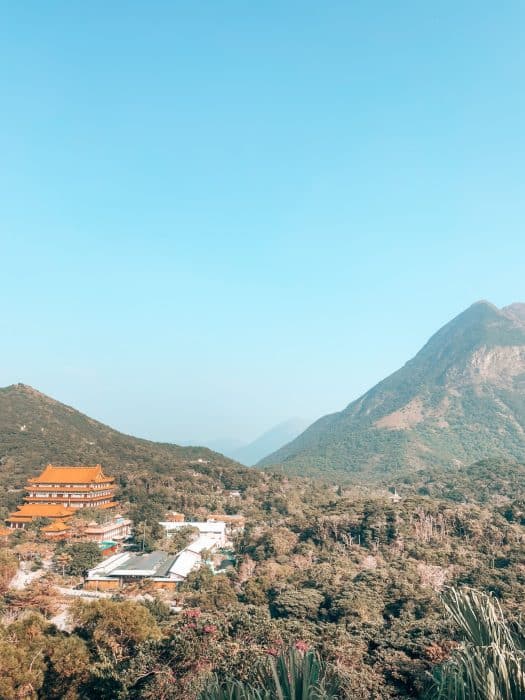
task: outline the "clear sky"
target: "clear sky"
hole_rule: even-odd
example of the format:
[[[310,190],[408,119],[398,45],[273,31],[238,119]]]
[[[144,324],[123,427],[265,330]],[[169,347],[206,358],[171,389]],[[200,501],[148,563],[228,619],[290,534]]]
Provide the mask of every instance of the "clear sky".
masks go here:
[[[313,418],[341,408],[408,359],[444,323],[480,297],[501,305],[525,299],[525,6],[523,2],[347,0],[202,1],[0,0],[0,307],[2,323],[0,385],[23,381],[121,430],[171,442],[231,436],[247,440],[290,416]]]

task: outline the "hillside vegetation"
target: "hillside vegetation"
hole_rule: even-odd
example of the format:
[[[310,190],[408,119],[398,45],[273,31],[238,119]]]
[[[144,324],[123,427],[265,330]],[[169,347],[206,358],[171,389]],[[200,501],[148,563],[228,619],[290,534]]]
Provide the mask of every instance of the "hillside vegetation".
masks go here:
[[[204,493],[208,494],[226,488],[239,488],[258,479],[258,474],[217,453],[203,447],[182,447],[172,444],[152,442],[123,434],[23,384],[0,388],[0,487],[0,509],[7,510],[21,501],[21,490],[27,477],[35,475],[48,463],[77,465],[101,463],[109,474],[117,477],[121,487],[134,482],[159,482],[170,488],[183,487],[187,490],[190,483],[194,494]]]
[[[340,412],[321,418],[292,442],[261,461],[260,466],[277,466],[288,473],[312,474],[349,481],[384,480],[429,468],[456,469],[482,459],[525,460],[525,304],[516,304],[501,310],[486,302],[478,302],[454,319],[435,334],[413,359]]]
[[[177,603],[183,611],[172,615],[160,599],[144,603],[119,599],[72,605],[73,633],[59,632],[49,623],[56,610],[55,573],[23,592],[5,589],[18,561],[0,545],[0,603],[5,613],[0,629],[0,666],[3,670],[0,697],[137,699],[194,700],[215,697],[206,690],[215,679],[222,684],[231,678],[243,684],[257,685],[260,669],[290,648],[317,653],[338,690],[335,697],[345,700],[422,698],[442,664],[453,662],[460,637],[443,610],[441,596],[447,586],[476,588],[496,595],[511,625],[520,621],[525,593],[523,541],[524,535],[523,502],[509,500],[505,506],[466,504],[420,496],[408,496],[395,503],[385,496],[349,489],[342,495],[325,486],[313,489],[301,481],[270,473],[245,489],[238,505],[247,518],[246,529],[235,538],[236,566],[226,574],[214,576],[207,566],[191,574],[177,592]],[[136,508],[155,508],[161,512],[185,495],[154,480],[136,487]],[[202,494],[201,515],[216,507],[216,493]],[[30,681],[35,691],[25,696],[20,690]],[[187,508],[179,504],[187,515],[195,512],[193,502]],[[10,545],[31,533],[18,532]]]
[[[159,541],[155,525],[170,508],[190,518],[204,519],[217,511],[243,513],[247,527],[233,537],[234,565],[218,576],[206,566],[192,573],[176,592],[177,614],[172,614],[158,591],[144,587],[154,598],[143,602],[122,598],[70,605],[71,632],[57,630],[52,623],[62,599],[56,587],[64,585],[63,555],[73,556],[71,547],[56,546],[53,569],[23,590],[9,588],[20,555],[51,545],[38,542],[35,529],[20,530],[0,542],[0,698],[28,698],[200,700],[223,696],[229,686],[256,687],[262,675],[288,658],[299,670],[317,658],[325,680],[342,700],[423,698],[441,668],[450,668],[460,637],[443,610],[441,596],[448,586],[469,586],[496,595],[511,625],[518,623],[525,593],[523,541],[525,535],[524,466],[516,462],[487,460],[449,473],[417,470],[398,480],[399,499],[376,487],[339,487],[275,472],[246,469],[206,449],[161,445],[123,435],[23,385],[1,391],[2,453],[0,508],[18,503],[25,478],[50,460],[75,463],[101,461],[118,478],[120,500],[137,526],[146,549],[172,545]],[[241,492],[232,499],[227,490],[234,488]]]

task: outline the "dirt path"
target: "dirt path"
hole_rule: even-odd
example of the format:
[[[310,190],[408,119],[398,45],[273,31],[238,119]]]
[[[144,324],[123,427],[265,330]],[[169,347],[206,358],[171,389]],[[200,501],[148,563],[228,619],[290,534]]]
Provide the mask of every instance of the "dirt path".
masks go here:
[[[35,571],[31,570],[32,563],[28,561],[21,562],[18,570],[11,582],[10,587],[16,590],[23,590],[34,581],[44,576],[50,569],[52,563],[50,559],[42,561],[42,567]]]

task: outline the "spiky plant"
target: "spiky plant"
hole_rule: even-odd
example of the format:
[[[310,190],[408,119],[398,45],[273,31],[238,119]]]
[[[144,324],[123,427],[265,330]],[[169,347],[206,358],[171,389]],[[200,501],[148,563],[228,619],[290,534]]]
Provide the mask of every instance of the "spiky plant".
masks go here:
[[[230,679],[220,682],[215,676],[200,695],[200,700],[267,700],[267,695],[262,693],[258,690],[242,682]]]
[[[316,653],[312,651],[302,650],[292,647],[275,657],[271,656],[261,666],[257,675],[257,681],[251,686],[229,679],[221,683],[215,678],[201,696],[201,700],[334,700],[339,696],[336,681],[328,678],[324,664]]]
[[[452,654],[451,658],[436,672],[432,689],[428,695],[437,700],[523,700],[525,696],[525,634],[523,629],[512,630],[505,618],[499,602],[494,597],[468,588],[458,589],[451,588],[443,596],[443,602],[453,622],[462,634],[463,642]]]
[[[330,682],[327,676],[325,666],[318,655],[312,651],[302,651],[292,646],[287,651],[268,661],[266,668],[263,667],[261,674],[261,682],[264,688],[271,691],[270,697],[280,700],[331,700],[336,697],[337,688],[334,681]]]

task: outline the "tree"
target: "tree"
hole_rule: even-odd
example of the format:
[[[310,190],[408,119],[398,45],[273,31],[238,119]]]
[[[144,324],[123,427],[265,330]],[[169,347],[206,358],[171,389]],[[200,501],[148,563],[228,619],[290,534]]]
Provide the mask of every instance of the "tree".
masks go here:
[[[55,557],[55,564],[58,569],[61,573],[64,577],[66,568],[71,563],[72,559],[72,555],[67,552],[63,551],[56,554]]]
[[[97,564],[101,560],[102,556],[97,544],[92,542],[77,542],[66,547],[62,552],[70,556],[70,560],[65,566],[66,573],[72,576],[81,576],[85,575],[87,571]]]
[[[301,590],[289,589],[284,591],[278,595],[271,606],[273,614],[277,617],[293,617],[301,619],[309,619],[316,620],[320,606],[324,599],[323,595],[313,588],[306,588]]]
[[[5,700],[36,700],[38,692],[42,686],[44,679],[45,666],[41,649],[31,650],[14,645],[10,640],[0,640],[0,699]]]
[[[89,678],[91,663],[89,652],[86,643],[75,635],[54,638],[50,644],[48,654],[49,666],[43,689],[43,696],[49,700],[73,699],[78,697],[78,687]]]
[[[88,637],[95,645],[99,654],[103,657],[109,654],[116,662],[131,656],[135,647],[145,641],[160,639],[160,630],[153,616],[143,605],[130,601],[115,601],[102,599],[92,603],[76,602],[71,609],[71,617],[78,626],[80,633]]]
[[[195,535],[199,532],[197,528],[190,526],[185,526],[174,531],[169,537],[165,537],[165,541],[161,544],[162,548],[172,554],[176,554],[184,549],[195,539]]]
[[[46,666],[44,656],[46,639],[45,635],[48,625],[42,616],[32,613],[13,623],[7,628],[0,627],[0,699],[5,700],[36,700],[43,683]]]
[[[0,552],[0,594],[6,591],[12,579],[16,574],[18,567],[18,563],[16,558],[10,551],[1,549]]]

